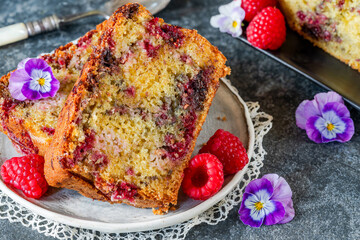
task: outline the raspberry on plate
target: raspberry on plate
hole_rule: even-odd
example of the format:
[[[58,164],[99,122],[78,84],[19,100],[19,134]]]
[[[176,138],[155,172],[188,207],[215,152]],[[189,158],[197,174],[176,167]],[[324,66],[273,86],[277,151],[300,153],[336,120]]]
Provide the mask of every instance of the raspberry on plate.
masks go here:
[[[223,165],[224,175],[233,174],[241,170],[249,162],[246,150],[243,145],[239,138],[228,132],[222,129],[218,129],[215,133],[204,146],[200,149],[199,153],[210,153],[216,156],[220,161]]]
[[[257,14],[254,18],[250,23],[246,30],[247,35],[247,39],[253,46],[258,47],[262,49],[268,49],[273,50],[277,49],[284,43],[286,36],[286,29],[284,17],[280,10],[274,7],[267,7]]]
[[[220,161],[212,154],[205,153],[203,154],[199,154],[194,157],[190,161],[188,168],[184,171],[184,178],[182,184],[182,188],[185,194],[187,194],[191,198],[197,200],[205,200],[209,198],[218,192],[221,188],[224,181],[223,167]]]
[[[22,190],[27,197],[34,198],[39,198],[48,190],[48,185],[45,179],[44,174],[44,158],[36,154],[32,154],[21,157],[15,157],[8,160],[1,166],[1,175],[5,183],[7,183],[16,188]]]
[[[277,0],[242,0],[241,5],[245,12],[245,19],[248,23],[249,22],[263,9],[267,7],[272,6],[272,7],[276,6]]]

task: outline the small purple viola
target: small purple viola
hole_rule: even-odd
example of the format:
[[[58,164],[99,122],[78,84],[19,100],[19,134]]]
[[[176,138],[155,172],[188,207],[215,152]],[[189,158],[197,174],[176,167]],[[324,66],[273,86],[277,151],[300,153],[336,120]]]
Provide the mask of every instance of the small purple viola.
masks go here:
[[[252,227],[260,227],[263,223],[266,225],[271,225],[279,223],[282,224],[290,221],[295,217],[295,212],[293,207],[292,194],[291,188],[284,178],[280,177],[276,174],[267,174],[260,179],[256,179],[250,182],[245,189],[245,191],[239,211],[240,219],[243,223]]]
[[[342,97],[336,93],[331,91],[329,92],[316,94],[313,100],[305,100],[299,105],[296,111],[296,123],[299,128],[304,129],[311,140],[317,143],[323,143],[335,141],[342,142],[346,142],[350,140],[354,134],[354,125],[353,121],[350,117],[350,112],[344,104]]]
[[[58,90],[60,86],[59,82],[54,76],[51,68],[44,60],[35,58],[26,58],[19,63],[17,68],[18,69],[11,73],[9,81],[9,90],[12,97],[18,100],[23,101],[27,99],[32,100],[36,100],[42,98],[50,97],[54,97]]]
[[[242,33],[242,21],[244,20],[245,16],[245,12],[241,7],[241,0],[236,0],[221,6],[220,5],[219,10],[220,14],[212,17],[211,16],[210,25],[216,28],[219,28],[221,32],[225,32],[232,35],[232,37],[239,37]]]

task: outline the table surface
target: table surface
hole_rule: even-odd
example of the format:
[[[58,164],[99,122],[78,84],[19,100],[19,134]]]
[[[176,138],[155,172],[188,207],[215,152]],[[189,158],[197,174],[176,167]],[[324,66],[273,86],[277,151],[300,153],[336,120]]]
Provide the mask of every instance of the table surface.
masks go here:
[[[309,80],[265,56],[228,35],[221,33],[209,25],[210,16],[217,14],[219,5],[229,2],[229,0],[173,0],[167,8],[159,14],[166,22],[188,28],[195,29],[223,52],[233,72],[229,78],[239,91],[244,101],[259,101],[262,110],[274,116],[273,127],[262,143],[267,153],[261,173],[276,173],[284,177],[292,187],[294,204],[296,215],[292,222],[284,225],[264,226],[258,229],[245,226],[238,218],[238,205],[233,209],[226,220],[214,226],[203,224],[195,227],[187,234],[187,239],[360,239],[360,112],[350,107],[351,115],[355,123],[355,134],[350,142],[342,143],[315,144],[308,139],[304,131],[300,130],[295,123],[295,111],[300,102],[305,99],[312,99],[315,94],[325,90]],[[100,22],[101,18],[94,17],[79,22],[61,31],[46,34],[0,48],[0,76],[16,68],[18,62],[27,57],[33,57],[43,52],[49,52],[57,47],[81,36]],[[42,0],[1,0],[0,17],[0,27],[23,21],[29,21],[44,17],[53,13],[64,14],[71,14],[99,7],[103,1],[97,0],[60,1]],[[11,223],[7,220],[0,220],[0,239],[53,239],[16,223]]]

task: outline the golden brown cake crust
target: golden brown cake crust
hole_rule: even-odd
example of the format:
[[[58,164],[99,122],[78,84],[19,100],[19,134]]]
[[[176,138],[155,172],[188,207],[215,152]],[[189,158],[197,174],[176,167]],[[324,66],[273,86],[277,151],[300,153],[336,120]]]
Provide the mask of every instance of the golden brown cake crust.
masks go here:
[[[103,64],[102,56],[102,52],[105,47],[106,41],[102,40],[108,38],[112,28],[119,22],[124,21],[134,15],[149,15],[149,12],[142,6],[138,4],[128,4],[117,10],[111,18],[104,24],[102,31],[105,33],[100,37],[102,46],[95,46],[97,50],[85,65],[83,69],[80,77],[76,83],[59,117],[55,135],[49,151],[45,154],[45,176],[50,186],[59,187],[70,188],[78,191],[85,196],[100,200],[111,201],[108,197],[101,193],[96,189],[92,183],[93,179],[87,179],[77,176],[76,169],[65,169],[62,163],[64,157],[69,153],[69,149],[74,149],[72,136],[76,130],[76,122],[82,114],[87,104],[92,98],[96,98],[97,94],[94,90],[98,85],[96,78],[99,74],[98,69]],[[206,116],[219,84],[219,78],[223,77],[230,73],[230,69],[225,66],[226,58],[213,46],[204,38],[194,30],[181,29],[187,41],[196,42],[200,53],[205,51],[210,56],[207,64],[214,67],[211,76],[211,82],[209,85],[207,96],[204,102],[204,109],[198,118],[196,126],[193,134],[194,138],[190,145],[190,149],[181,165],[174,174],[177,175],[172,179],[178,179],[172,185],[173,194],[165,196],[160,202],[152,193],[141,189],[139,194],[144,197],[134,199],[134,201],[120,200],[115,203],[124,203],[138,207],[146,208],[150,207],[155,208],[160,208],[155,213],[160,213],[167,212],[169,208],[177,203],[177,194],[181,184],[183,171],[187,166],[190,157],[195,146],[195,142]]]

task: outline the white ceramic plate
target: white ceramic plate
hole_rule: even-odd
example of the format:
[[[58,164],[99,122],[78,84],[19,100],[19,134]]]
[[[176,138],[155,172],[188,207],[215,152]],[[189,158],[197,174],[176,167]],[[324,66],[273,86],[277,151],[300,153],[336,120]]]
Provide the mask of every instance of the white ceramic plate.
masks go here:
[[[21,191],[13,189],[0,181],[0,189],[18,203],[36,213],[49,219],[76,227],[84,228],[113,233],[143,231],[157,229],[180,223],[195,217],[211,207],[225,197],[239,182],[243,178],[244,174],[248,170],[247,165],[243,170],[232,176],[226,178],[223,187],[216,195],[205,201],[198,201],[190,199],[183,194],[181,189],[179,195],[179,208],[164,215],[154,215],[151,209],[140,209],[123,204],[111,204],[93,200],[85,197],[72,190],[64,189],[50,189],[47,194],[39,200],[30,199],[24,196]],[[238,136],[244,144],[250,158],[253,154],[254,140],[254,129],[246,105],[227,80],[222,80],[220,87],[215,97],[202,130],[198,138],[194,154],[197,153],[201,145],[207,141],[214,133],[217,129],[221,128],[229,131]],[[18,156],[9,139],[4,134],[0,134],[0,163],[14,156]],[[225,121],[217,119],[226,117]]]

